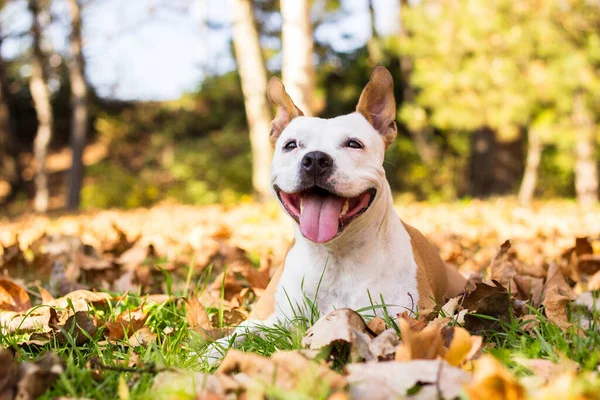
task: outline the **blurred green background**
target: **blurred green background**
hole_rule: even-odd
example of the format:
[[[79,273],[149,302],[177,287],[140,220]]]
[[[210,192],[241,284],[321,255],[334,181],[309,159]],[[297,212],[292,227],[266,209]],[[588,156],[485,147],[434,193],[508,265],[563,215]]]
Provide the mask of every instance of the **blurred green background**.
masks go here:
[[[53,131],[47,154],[49,199],[47,210],[66,208],[73,132],[73,31],[76,21],[69,6],[74,2],[83,10],[81,20],[84,76],[88,90],[87,145],[83,155],[84,171],[77,208],[140,207],[167,200],[191,204],[230,203],[251,199],[257,188],[252,175],[253,159],[242,85],[262,76],[286,76],[286,56],[292,61],[304,50],[309,50],[303,67],[312,69],[308,98],[314,115],[326,118],[352,112],[374,66],[385,65],[394,75],[399,135],[387,154],[385,168],[393,190],[405,199],[443,201],[500,195],[518,195],[522,204],[528,205],[532,198],[575,197],[584,207],[598,200],[600,89],[600,2],[596,0],[455,0],[407,1],[383,0],[297,1],[308,16],[308,26],[300,26],[300,38],[285,39],[281,33],[295,20],[281,14],[282,6],[296,0],[224,1],[202,0],[151,1],[4,0],[0,16],[2,101],[8,112],[0,114],[0,207],[13,214],[34,209],[39,169],[33,161],[39,117],[30,88],[35,51],[32,20],[42,29],[40,45],[53,117]],[[235,51],[236,40],[251,40],[234,34],[244,3],[251,12],[264,71],[257,70],[250,78],[238,67],[248,45]],[[32,4],[38,7],[38,19],[32,19]],[[303,48],[302,35],[311,42],[308,49]]]

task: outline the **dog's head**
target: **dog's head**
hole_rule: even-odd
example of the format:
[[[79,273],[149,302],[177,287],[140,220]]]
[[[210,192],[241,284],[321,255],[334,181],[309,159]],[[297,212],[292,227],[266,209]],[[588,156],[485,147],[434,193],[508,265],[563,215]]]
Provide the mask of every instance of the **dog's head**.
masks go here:
[[[272,125],[271,140],[275,147],[271,177],[273,188],[283,208],[299,225],[302,234],[313,242],[322,243],[328,242],[340,235],[354,221],[367,212],[386,182],[383,167],[384,152],[394,140],[397,132],[395,121],[396,107],[393,92],[393,80],[388,70],[383,67],[376,67],[369,82],[363,90],[356,108],[356,112],[330,119],[307,117],[297,108],[277,78],[272,78],[268,87],[269,98],[277,107],[277,113]]]

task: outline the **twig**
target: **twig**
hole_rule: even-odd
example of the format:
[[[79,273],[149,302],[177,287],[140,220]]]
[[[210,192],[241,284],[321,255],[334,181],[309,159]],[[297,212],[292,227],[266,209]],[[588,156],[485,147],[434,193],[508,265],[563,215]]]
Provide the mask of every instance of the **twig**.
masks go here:
[[[155,374],[166,371],[173,370],[173,368],[169,367],[157,367],[153,364],[147,366],[142,368],[129,367],[115,366],[104,365],[97,357],[93,357],[89,359],[91,368],[105,370],[121,372],[125,372],[146,373]]]

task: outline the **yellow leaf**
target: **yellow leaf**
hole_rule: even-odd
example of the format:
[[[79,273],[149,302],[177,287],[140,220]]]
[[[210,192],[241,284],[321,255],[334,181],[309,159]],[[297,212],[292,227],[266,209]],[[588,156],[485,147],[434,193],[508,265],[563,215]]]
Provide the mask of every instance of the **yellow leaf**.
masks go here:
[[[448,350],[444,357],[447,362],[454,366],[458,366],[462,364],[463,361],[469,353],[472,347],[471,336],[466,329],[459,327],[454,327],[454,335],[452,341]]]

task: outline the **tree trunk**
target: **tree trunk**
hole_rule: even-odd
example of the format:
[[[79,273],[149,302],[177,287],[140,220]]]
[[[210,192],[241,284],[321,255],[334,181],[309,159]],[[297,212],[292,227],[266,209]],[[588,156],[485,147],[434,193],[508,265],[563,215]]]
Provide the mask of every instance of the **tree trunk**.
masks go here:
[[[283,55],[282,70],[282,77],[286,90],[296,104],[305,115],[309,116],[313,115],[314,70],[313,59],[313,31],[310,19],[310,0],[281,0],[281,12],[283,21],[282,28],[282,51]]]
[[[374,0],[369,0],[368,5],[370,21],[371,29],[371,36],[367,43],[367,48],[369,55],[369,60],[372,68],[373,67],[377,66],[380,62],[382,58],[382,52],[379,46],[378,33],[377,35],[376,25],[374,5]]]
[[[9,93],[7,89],[7,82],[4,61],[0,54],[0,177],[8,182],[10,186],[8,196],[4,199],[8,201],[13,198],[21,187],[23,182],[21,174],[21,170],[18,159],[19,152],[18,145],[14,132],[14,127],[10,111],[9,102]],[[0,40],[0,50],[1,48],[1,38]]]
[[[267,84],[266,70],[262,56],[257,29],[254,23],[251,0],[233,0],[233,31],[234,51],[242,86],[244,97],[246,114],[249,128],[253,162],[252,181],[254,190],[258,200],[263,201],[270,197],[270,164],[272,156],[271,144],[269,139],[270,125],[272,117],[266,94]]]
[[[527,156],[525,170],[519,192],[518,199],[521,206],[529,207],[533,198],[536,186],[543,147],[539,134],[533,129],[529,131]]]
[[[595,151],[595,126],[589,111],[586,106],[583,93],[578,93],[575,97],[573,107],[573,122],[578,132],[576,142],[575,188],[579,205],[583,207],[588,207],[594,204],[598,201],[598,176],[596,159],[594,155]]]
[[[67,204],[67,209],[74,210],[79,207],[83,172],[82,156],[86,141],[88,122],[88,90],[84,73],[84,59],[82,51],[82,31],[81,8],[78,0],[69,0],[69,5],[72,22],[72,29],[70,39],[71,55],[72,57],[70,65],[71,97],[72,110],[71,133],[72,163],[69,176],[69,188]]]
[[[42,34],[42,28],[39,19],[41,8],[39,0],[29,0],[28,6],[32,16],[32,23],[31,30],[33,38],[32,51],[30,89],[38,121],[38,127],[34,143],[34,158],[36,166],[35,187],[34,209],[39,212],[45,212],[48,208],[49,198],[48,179],[46,167],[46,161],[49,145],[52,137],[53,123],[53,118],[45,68],[45,56],[41,48]]]

